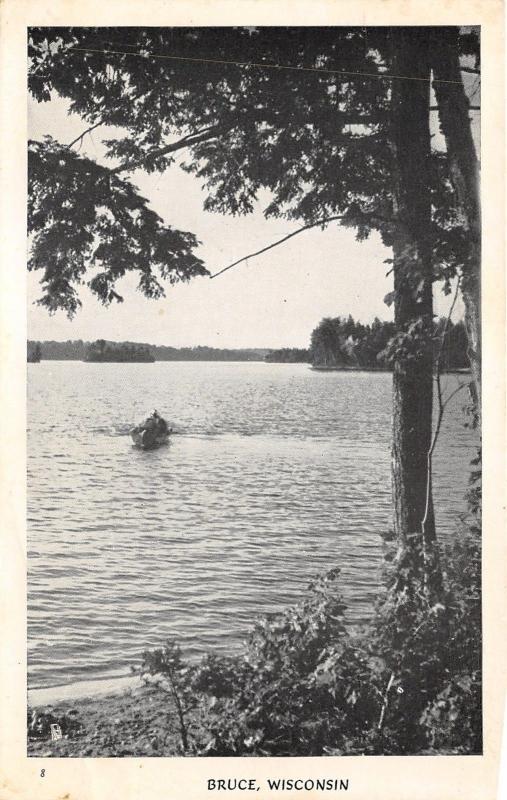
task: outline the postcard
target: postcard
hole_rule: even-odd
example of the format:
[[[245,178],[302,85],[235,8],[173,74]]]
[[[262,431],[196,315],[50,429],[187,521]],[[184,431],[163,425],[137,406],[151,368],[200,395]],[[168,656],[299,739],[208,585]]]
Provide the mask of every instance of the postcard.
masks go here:
[[[503,8],[498,2],[290,2],[63,2],[5,1],[0,8],[2,132],[2,500],[6,568],[2,579],[1,749],[2,798],[91,800],[122,796],[138,800],[350,797],[359,800],[493,800],[497,795],[506,682],[504,133]]]

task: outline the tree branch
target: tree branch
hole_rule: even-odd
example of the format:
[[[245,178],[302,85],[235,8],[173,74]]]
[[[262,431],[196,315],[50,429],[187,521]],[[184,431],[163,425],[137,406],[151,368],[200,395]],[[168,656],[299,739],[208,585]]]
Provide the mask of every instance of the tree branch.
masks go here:
[[[442,362],[443,350],[447,334],[456,302],[457,300],[461,283],[461,276],[458,275],[453,299],[447,317],[445,321],[436,362],[437,377],[440,375]]]
[[[468,107],[470,111],[479,111],[481,110],[481,106],[473,105],[469,105],[469,107]],[[431,111],[438,111],[440,110],[439,106],[430,106],[429,109]]]
[[[460,383],[450,394],[443,403],[443,411],[445,409],[453,397],[460,391],[465,388],[468,388],[473,385],[473,381],[467,381],[469,382]]]
[[[226,133],[228,129],[226,127],[217,125],[209,127],[183,137],[175,142],[162,147],[151,150],[139,158],[116,167],[111,170],[113,174],[137,168],[152,159],[156,159],[180,149],[214,139],[221,133]],[[360,116],[356,118],[352,117],[342,118],[342,125],[355,125],[382,124],[382,119],[375,117]]]
[[[249,254],[241,258],[210,276],[210,279],[217,277],[235,266],[249,259],[262,254],[301,233],[312,228],[324,225],[332,221],[343,219],[343,214],[322,219],[314,223],[302,227],[291,233],[279,240],[255,252]]]
[[[70,143],[66,147],[70,148],[78,142],[83,140],[84,136],[103,124],[103,123],[104,122],[100,121],[99,122],[85,130],[84,132]]]
[[[421,525],[421,530],[423,537],[423,545],[425,552],[425,561],[427,556],[425,542],[426,526],[429,514],[432,482],[432,459],[439,435],[445,408],[449,401],[456,391],[444,402],[442,398],[441,373],[443,350],[445,341],[460,288],[461,276],[458,276],[455,291],[448,315],[445,322],[440,341],[439,349],[435,364],[438,405],[438,412],[437,421],[430,446],[427,455],[427,476],[425,510]],[[459,389],[466,384],[461,384]]]
[[[377,725],[377,729],[382,732],[384,722],[385,714],[388,706],[389,698],[389,693],[393,684],[395,676],[393,671],[390,676],[389,680],[384,693],[382,697],[382,703],[380,716]]]
[[[188,134],[177,141],[160,148],[154,149],[145,154],[141,157],[130,162],[125,163],[112,169],[111,172],[115,174],[125,171],[134,169],[142,165],[151,159],[157,159],[177,150],[210,140],[216,136],[222,130],[217,126],[207,128],[192,134]]]
[[[117,174],[126,171],[130,171],[145,164],[147,161],[156,159],[168,154],[193,145],[212,140],[220,133],[225,132],[225,128],[218,126],[211,126],[185,136],[175,142],[171,143],[160,148],[155,148],[138,158],[115,167],[110,170],[111,174]],[[360,117],[345,117],[341,120],[343,125],[356,125],[381,124],[382,120],[377,117],[358,116]],[[85,135],[104,123],[101,121],[87,129],[79,136],[71,142],[68,146],[70,148],[79,141],[82,141]]]

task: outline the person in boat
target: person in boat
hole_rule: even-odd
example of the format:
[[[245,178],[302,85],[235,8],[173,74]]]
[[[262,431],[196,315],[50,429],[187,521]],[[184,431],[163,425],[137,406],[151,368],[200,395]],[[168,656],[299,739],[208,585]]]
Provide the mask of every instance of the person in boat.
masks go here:
[[[156,421],[157,433],[161,435],[168,435],[170,431],[165,420],[159,415],[157,410],[154,410],[153,415]]]
[[[150,416],[144,421],[140,427],[145,430],[152,432],[157,435],[168,435],[169,431],[167,424],[163,418],[159,414],[157,410],[154,410]]]

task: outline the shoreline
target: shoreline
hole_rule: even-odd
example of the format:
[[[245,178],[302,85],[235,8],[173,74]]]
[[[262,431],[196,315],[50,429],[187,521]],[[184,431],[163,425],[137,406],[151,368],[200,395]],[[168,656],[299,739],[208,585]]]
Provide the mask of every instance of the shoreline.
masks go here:
[[[332,371],[349,372],[392,372],[392,370],[388,368],[378,367],[347,366],[337,366],[313,365],[309,364],[311,371],[319,371],[328,372]]]
[[[46,687],[40,687],[27,690],[28,706],[33,707],[55,705],[61,702],[70,702],[87,698],[119,694],[125,690],[134,689],[141,685],[139,675],[126,675],[124,676],[116,676],[86,680]]]
[[[322,366],[309,364],[310,371],[327,372],[347,372],[380,373],[391,373],[394,371],[390,368],[374,367],[344,366]],[[452,368],[454,369],[442,370],[441,375],[463,374],[471,374],[470,368]]]

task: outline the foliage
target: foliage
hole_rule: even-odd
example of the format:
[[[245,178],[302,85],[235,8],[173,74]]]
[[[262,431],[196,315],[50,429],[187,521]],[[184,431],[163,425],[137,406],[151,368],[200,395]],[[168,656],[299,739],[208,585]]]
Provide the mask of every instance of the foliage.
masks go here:
[[[244,657],[224,658],[209,656],[191,670],[189,685],[201,699],[200,737],[196,744],[201,755],[278,755],[319,754],[327,746],[344,748],[346,740],[362,731],[366,720],[374,715],[377,702],[373,689],[363,689],[360,698],[355,688],[360,676],[367,677],[368,669],[364,655],[346,631],[343,616],[345,607],[335,585],[339,570],[332,570],[311,584],[308,597],[303,603],[280,614],[273,614],[258,623],[251,636]]]
[[[466,369],[470,367],[470,363],[468,353],[468,341],[464,322],[461,320],[455,323],[450,319],[446,322],[445,318],[439,318],[435,323],[435,327],[434,338],[436,342],[440,346],[445,325],[447,324],[440,360],[442,371],[457,369]],[[435,347],[435,353],[438,354],[439,347]]]
[[[462,522],[452,546],[440,555],[444,578],[438,592],[432,592],[423,583],[420,566],[422,541],[418,534],[414,534],[416,545],[394,547],[391,537],[386,537],[385,592],[378,606],[370,640],[372,651],[380,657],[402,691],[391,693],[382,734],[382,751],[392,753],[425,752],[436,751],[441,752],[480,753],[482,748],[481,707],[481,549],[480,454],[474,461],[468,498],[469,514]]]
[[[376,319],[369,325],[338,317],[333,319],[322,320],[312,333],[312,344],[310,350],[299,348],[284,348],[277,350],[212,348],[203,346],[181,348],[135,342],[107,342],[111,347],[120,348],[149,349],[157,361],[173,360],[196,361],[258,361],[295,363],[311,361],[315,364],[358,366],[365,368],[387,368],[383,352],[394,332],[394,324]],[[442,358],[442,370],[466,368],[468,364],[466,333],[462,322],[450,323],[446,334]],[[41,343],[43,358],[49,360],[83,360],[92,343],[75,340],[65,342],[45,341]],[[435,338],[440,342],[443,320],[436,320]],[[29,340],[27,344],[30,354],[39,343]],[[332,332],[326,339],[326,327]]]
[[[84,360],[92,362],[154,362],[155,358],[149,347],[142,345],[137,345],[129,343],[123,343],[107,342],[103,339],[99,339],[87,347]]]
[[[31,253],[28,264],[29,270],[43,270],[43,294],[38,303],[51,312],[62,308],[72,317],[80,306],[76,286],[84,282],[84,275],[93,268],[97,271],[87,283],[91,291],[106,305],[123,299],[116,289],[116,282],[131,270],[139,272],[139,289],[148,297],[157,298],[164,295],[164,290],[158,278],[167,279],[172,283],[208,273],[201,262],[193,253],[198,243],[193,234],[174,230],[163,222],[129,181],[114,175],[111,171],[46,137],[44,142],[30,141],[28,159],[29,180],[28,207],[29,232],[31,236]]]
[[[127,342],[109,342],[112,346],[122,348],[148,348],[158,361],[262,361],[269,351],[262,348],[255,349],[251,348],[236,349],[214,348],[204,346],[177,348],[165,345],[156,345],[144,343],[125,341]],[[80,340],[68,340],[66,341],[42,341],[42,357],[46,360],[83,360],[89,347],[92,343]],[[36,343],[29,339],[27,344],[29,352],[35,347]]]
[[[143,653],[143,662],[140,674],[145,677],[156,675],[161,677],[157,685],[167,692],[177,717],[181,749],[183,753],[189,751],[189,714],[196,704],[195,697],[190,683],[187,676],[191,673],[190,668],[183,662],[180,648],[176,643],[168,641],[164,648]]]
[[[480,469],[476,469],[480,461],[480,454],[472,474],[469,505],[470,513],[462,525],[459,538],[449,550],[447,560],[449,596],[452,605],[447,640],[448,653],[439,694],[426,706],[421,718],[421,723],[427,731],[430,747],[434,750],[442,751],[446,748],[459,753],[482,753],[482,681],[481,668],[482,662],[481,573],[480,514]]]
[[[395,323],[382,321],[376,318],[370,326],[355,321],[349,314],[349,317],[324,318],[312,332],[311,345],[311,358],[314,365],[331,367],[356,367],[374,369],[390,367],[394,358],[407,360],[409,357],[416,358],[419,352],[418,348],[425,346],[427,335],[414,323],[407,332],[396,331]],[[467,338],[463,322],[453,323],[449,320],[441,361],[441,365],[444,370],[466,368],[468,364],[467,349]],[[429,334],[436,342],[440,342],[445,321],[441,319],[435,322]]]
[[[376,317],[371,326],[357,322],[349,315],[348,317],[324,318],[314,330],[311,336],[311,353],[312,363],[317,366],[350,366],[376,368],[384,366],[383,361],[377,357],[387,344],[396,331],[393,323],[381,321]]]
[[[264,215],[316,224],[338,214],[342,225],[353,227],[359,241],[378,231],[387,247],[392,245],[396,224],[393,203],[392,95],[389,81],[377,78],[390,71],[393,48],[389,27],[122,28],[120,49],[113,28],[31,28],[29,32],[29,91],[38,102],[48,102],[55,93],[69,102],[71,111],[106,133],[103,143],[114,166],[100,166],[50,139],[30,145],[40,166],[31,172],[38,205],[29,212],[39,254],[32,259],[32,268],[46,268],[43,302],[49,309],[62,308],[73,314],[79,304],[73,289],[91,265],[105,266],[91,287],[104,302],[118,299],[113,280],[126,269],[140,270],[140,288],[151,297],[162,291],[146,264],[159,263],[162,277],[188,278],[205,270],[190,254],[196,242],[152,219],[144,201],[119,174],[141,167],[148,173],[170,169],[181,149],[186,155],[180,166],[200,179],[205,192],[204,209],[232,214],[248,214],[262,199]],[[431,249],[435,280],[449,281],[466,258],[467,240],[456,207],[446,156],[434,151],[430,173],[433,212]],[[462,37],[461,51],[478,53],[477,35]],[[58,244],[64,230],[68,239],[65,253],[59,253]],[[94,251],[94,234],[105,241],[98,253]],[[142,218],[136,228],[129,219],[135,211]],[[112,258],[112,243],[119,247],[119,258]],[[270,69],[275,64],[287,64],[291,69]],[[98,209],[104,205],[110,211],[106,218]],[[68,237],[69,218],[73,224],[72,237]],[[420,31],[431,37],[431,28]]]
[[[42,711],[28,707],[27,712],[27,730],[29,740],[38,739],[49,739],[51,732],[51,725],[55,724],[59,725],[63,736],[78,736],[82,734],[84,729],[76,711],[72,710],[63,713],[54,711],[51,706]]]
[[[32,363],[36,363],[40,362],[42,354],[42,350],[41,346],[39,342],[33,342],[27,341],[27,362]]]
[[[265,362],[276,363],[307,363],[310,359],[310,354],[308,349],[298,348],[281,348],[281,349],[269,351],[265,357]]]
[[[181,28],[121,28],[122,55],[109,30],[94,28],[31,28],[29,41],[30,91],[40,101],[49,100],[52,90],[71,101],[71,110],[93,124],[98,121],[124,129],[124,136],[106,141],[110,155],[128,164],[141,160],[146,170],[165,170],[174,160],[172,153],[160,154],[172,136],[187,136],[191,156],[184,167],[201,179],[207,189],[206,208],[229,213],[246,213],[251,210],[261,186],[271,191],[266,213],[314,220],[317,215],[355,203],[354,214],[368,213],[379,203],[365,202],[365,185],[383,190],[386,148],[382,148],[382,132],[387,126],[388,85],[383,80],[336,80],[340,70],[349,75],[352,70],[379,73],[384,65],[377,55],[382,36],[381,29],[347,28]],[[238,68],[231,61],[269,65],[288,61],[293,65],[320,68],[322,72]],[[365,116],[371,108],[376,108],[376,118],[370,122]],[[364,135],[358,127],[364,122],[373,128]],[[342,175],[342,181],[332,180],[333,191],[328,175]],[[156,55],[171,52],[172,59],[158,59]],[[139,70],[139,54],[145,57]]]

